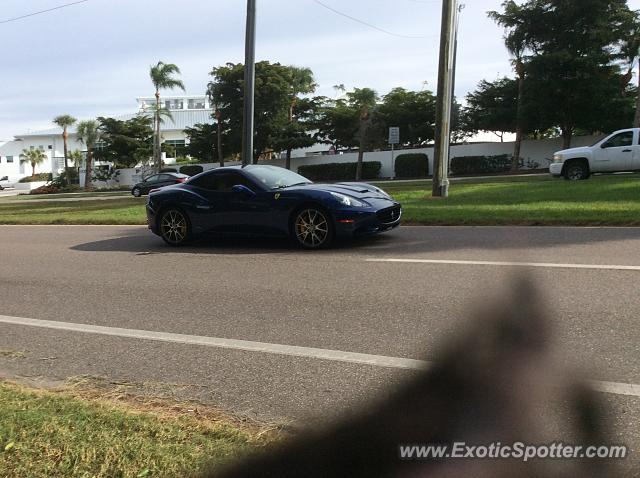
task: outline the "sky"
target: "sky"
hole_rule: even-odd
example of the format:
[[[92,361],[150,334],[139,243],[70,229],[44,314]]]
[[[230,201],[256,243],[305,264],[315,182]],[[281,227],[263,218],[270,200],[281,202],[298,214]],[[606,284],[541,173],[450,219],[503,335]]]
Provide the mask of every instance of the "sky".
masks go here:
[[[58,6],[74,0],[0,0],[0,141],[9,140],[16,134],[50,127],[52,117],[67,113],[81,119],[130,113],[136,110],[135,98],[154,94],[148,73],[150,66],[160,60],[179,65],[188,94],[204,94],[212,68],[230,62],[243,62],[246,6],[245,0],[91,0],[62,9],[7,23],[3,20]],[[369,86],[382,94],[397,86],[418,90],[425,88],[436,90],[441,0],[258,0],[256,59],[308,67],[313,70],[319,87],[317,94],[336,96],[332,85],[343,84],[348,88]],[[511,73],[509,58],[502,40],[503,31],[487,17],[486,12],[500,9],[501,0],[461,0],[465,5],[460,21],[456,95],[461,99],[483,79],[492,80]],[[339,15],[321,5],[319,1],[330,7],[374,26],[370,27]],[[631,8],[640,8],[640,0],[629,0]]]

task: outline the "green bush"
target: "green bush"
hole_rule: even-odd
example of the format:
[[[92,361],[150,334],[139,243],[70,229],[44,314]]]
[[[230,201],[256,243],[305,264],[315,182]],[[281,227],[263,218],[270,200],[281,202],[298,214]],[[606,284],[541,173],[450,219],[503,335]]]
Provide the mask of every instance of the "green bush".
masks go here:
[[[395,160],[395,177],[404,179],[415,178],[424,178],[429,176],[429,157],[425,154],[400,154]]]
[[[180,174],[185,174],[189,176],[194,176],[204,171],[203,167],[199,165],[188,165],[184,166],[181,166],[179,170]]]
[[[299,166],[298,173],[313,181],[328,181],[355,180],[356,174],[357,163],[329,163],[325,164]],[[362,175],[362,179],[370,180],[378,178],[381,170],[381,163],[377,161],[363,162]]]
[[[19,180],[20,183],[39,182],[43,181],[47,181],[47,182],[52,180],[52,174],[50,173],[40,173],[32,176],[25,177]]]
[[[495,156],[476,156],[456,157],[451,160],[451,175],[498,173],[510,171],[512,159],[511,155],[497,155]]]
[[[162,168],[160,171],[160,173],[177,173],[178,171],[177,169],[173,168]]]

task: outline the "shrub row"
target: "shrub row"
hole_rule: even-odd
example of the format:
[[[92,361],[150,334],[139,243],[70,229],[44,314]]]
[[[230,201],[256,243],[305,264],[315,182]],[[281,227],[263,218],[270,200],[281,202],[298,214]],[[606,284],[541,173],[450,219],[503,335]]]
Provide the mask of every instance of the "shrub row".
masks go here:
[[[495,156],[474,156],[456,157],[452,159],[450,169],[452,175],[479,174],[488,173],[497,173],[510,171],[512,159],[511,155],[497,155]]]
[[[325,164],[299,166],[298,173],[313,181],[326,181],[355,180],[356,174],[357,163],[329,163]],[[362,175],[362,179],[369,180],[378,178],[381,170],[381,162],[375,161],[363,162]]]
[[[37,182],[46,181],[51,181],[52,179],[52,174],[50,173],[39,173],[32,176],[25,177],[19,180],[19,183]]]
[[[202,166],[198,165],[186,165],[180,167],[179,170],[180,173],[192,176],[196,175],[200,173],[204,170]]]
[[[429,176],[429,157],[425,154],[400,154],[395,160],[395,177],[400,179],[421,178],[425,178]]]

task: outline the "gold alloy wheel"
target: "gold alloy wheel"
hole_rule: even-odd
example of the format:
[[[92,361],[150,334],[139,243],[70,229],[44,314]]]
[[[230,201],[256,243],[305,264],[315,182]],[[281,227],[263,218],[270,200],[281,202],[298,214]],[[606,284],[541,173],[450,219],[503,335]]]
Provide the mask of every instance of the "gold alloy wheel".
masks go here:
[[[185,241],[188,231],[187,221],[183,213],[175,209],[170,209],[163,214],[161,221],[161,235],[168,243],[176,245],[180,244]]]
[[[320,211],[315,209],[306,209],[298,214],[295,221],[295,229],[296,237],[299,243],[308,248],[319,248],[326,244],[329,237],[329,225],[328,220],[324,214]]]

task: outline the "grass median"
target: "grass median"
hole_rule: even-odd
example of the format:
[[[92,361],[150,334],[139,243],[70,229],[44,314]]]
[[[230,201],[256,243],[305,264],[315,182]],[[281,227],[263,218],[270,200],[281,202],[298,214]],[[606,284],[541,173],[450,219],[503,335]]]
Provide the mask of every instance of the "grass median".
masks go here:
[[[640,226],[640,175],[595,176],[586,181],[570,182],[551,178],[547,176],[509,177],[494,179],[473,179],[451,182],[450,197],[446,199],[431,199],[431,181],[399,182],[388,182],[379,184],[404,205],[404,220],[406,224],[437,225],[562,225],[585,226]],[[129,197],[88,201],[58,202],[0,201],[0,224],[145,224],[144,201]]]
[[[0,477],[64,477],[73,476],[110,477],[192,476],[208,467],[220,467],[239,455],[262,447],[271,442],[268,429],[260,431],[227,419],[209,415],[196,407],[183,404],[144,406],[130,402],[116,401],[71,391],[56,392],[30,389],[6,382],[0,383]]]

